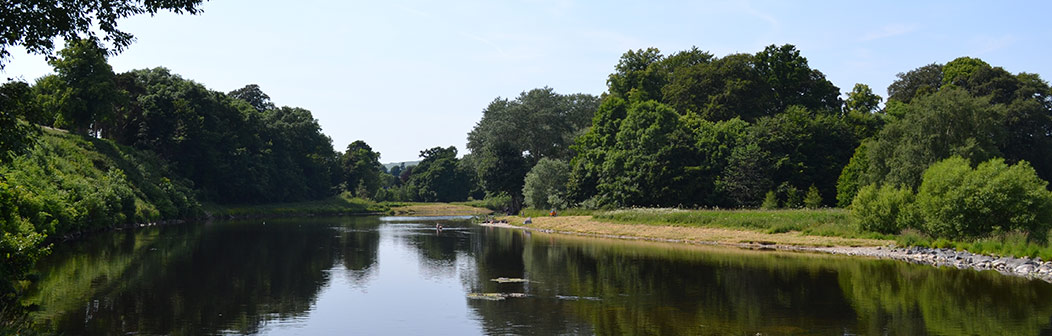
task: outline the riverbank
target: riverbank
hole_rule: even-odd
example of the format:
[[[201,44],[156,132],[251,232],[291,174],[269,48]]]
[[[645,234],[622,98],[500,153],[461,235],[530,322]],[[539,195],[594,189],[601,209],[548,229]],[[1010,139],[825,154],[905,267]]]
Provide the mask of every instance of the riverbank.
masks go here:
[[[487,226],[594,237],[724,246],[752,249],[764,249],[805,252],[813,252],[896,260],[939,267],[951,267],[981,271],[993,270],[1003,274],[1043,280],[1052,283],[1052,263],[1039,258],[983,255],[958,250],[914,246],[906,248],[896,246],[896,240],[806,235],[798,231],[772,233],[732,228],[622,223],[596,219],[592,216],[531,217],[532,224],[522,224],[526,218],[514,216],[502,217],[507,224],[480,224]]]
[[[439,203],[410,203],[405,205],[392,206],[387,213],[394,215],[419,216],[436,216],[459,215],[485,215],[492,214],[494,211],[484,208],[461,204]]]
[[[392,207],[402,205],[398,203],[376,202],[360,198],[353,197],[345,193],[318,200],[298,202],[276,203],[252,205],[230,205],[208,204],[204,205],[204,212],[211,218],[248,218],[271,217],[299,217],[353,215],[368,215],[385,214],[391,211]]]

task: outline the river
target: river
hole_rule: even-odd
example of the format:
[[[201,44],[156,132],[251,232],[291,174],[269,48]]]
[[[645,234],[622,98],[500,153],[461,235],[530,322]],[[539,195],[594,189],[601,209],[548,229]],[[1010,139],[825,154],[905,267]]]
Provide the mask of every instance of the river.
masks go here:
[[[39,308],[30,316],[44,332],[80,335],[153,334],[374,335],[571,334],[757,335],[882,335],[1052,335],[1052,284],[999,274],[916,265],[901,262],[819,254],[748,250],[676,244],[561,236],[479,226],[462,217],[377,217],[373,216],[229,221],[153,227],[107,233],[59,246],[39,266],[40,280],[25,301]]]

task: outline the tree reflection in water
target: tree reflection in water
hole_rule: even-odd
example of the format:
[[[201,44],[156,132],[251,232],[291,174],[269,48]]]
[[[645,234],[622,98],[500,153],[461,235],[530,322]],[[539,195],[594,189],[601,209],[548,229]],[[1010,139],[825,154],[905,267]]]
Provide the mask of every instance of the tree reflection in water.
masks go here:
[[[391,330],[393,320],[422,324],[407,330],[442,330],[441,325],[488,334],[931,334],[944,335],[967,334],[1029,335],[1052,333],[1052,285],[993,273],[942,269],[897,262],[815,254],[789,253],[561,236],[475,226],[463,220],[443,222],[444,229],[436,232],[432,220],[389,221],[370,216],[229,222],[159,227],[97,235],[79,242],[57,246],[54,254],[41,264],[42,279],[26,302],[42,307],[33,316],[44,331],[71,334],[145,333],[149,334],[282,333],[270,324],[290,320],[324,324],[332,330]],[[467,293],[524,293],[529,296],[498,301],[467,299]],[[356,288],[322,300],[336,285]],[[527,279],[522,283],[490,281],[501,277]],[[401,317],[397,314],[434,315]]]

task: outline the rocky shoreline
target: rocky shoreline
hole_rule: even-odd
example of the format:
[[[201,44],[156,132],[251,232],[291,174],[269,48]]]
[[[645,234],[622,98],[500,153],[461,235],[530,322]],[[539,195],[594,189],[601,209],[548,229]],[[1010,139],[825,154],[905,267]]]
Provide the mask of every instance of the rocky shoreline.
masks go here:
[[[893,259],[918,264],[924,264],[939,267],[952,267],[960,269],[970,269],[980,271],[992,270],[1007,275],[1038,279],[1048,282],[1052,282],[1052,262],[1034,258],[999,257],[972,253],[967,251],[959,251],[952,249],[946,249],[930,248],[913,246],[908,248],[898,247],[846,247],[814,248],[815,251],[844,255],[874,257],[884,259]]]
[[[993,270],[1005,275],[1036,279],[1052,283],[1052,261],[1044,261],[1039,258],[1023,258],[990,256],[951,249],[930,248],[913,246],[908,248],[891,246],[881,247],[823,247],[753,243],[745,243],[731,244],[716,242],[668,239],[562,231],[527,227],[518,225],[479,223],[484,226],[500,227],[559,234],[608,238],[696,244],[703,245],[715,245],[754,249],[813,252],[896,260],[938,267],[950,267],[980,271]]]

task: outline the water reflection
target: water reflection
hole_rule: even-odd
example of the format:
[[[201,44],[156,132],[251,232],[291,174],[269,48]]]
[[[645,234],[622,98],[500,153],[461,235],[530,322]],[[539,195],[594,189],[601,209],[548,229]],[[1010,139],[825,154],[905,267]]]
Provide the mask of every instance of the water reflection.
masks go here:
[[[474,226],[463,218],[347,217],[233,222],[162,227],[100,235],[75,244],[61,245],[41,266],[42,281],[29,301],[42,307],[34,316],[44,331],[71,334],[143,333],[148,334],[345,334],[349,332],[372,334],[429,333],[470,334],[869,334],[949,335],[964,334],[1035,335],[1052,333],[1052,285],[992,273],[939,269],[896,262],[821,255],[780,253],[562,236]],[[525,293],[502,301],[467,299],[469,293]],[[495,282],[496,278],[527,279],[523,282]]]

